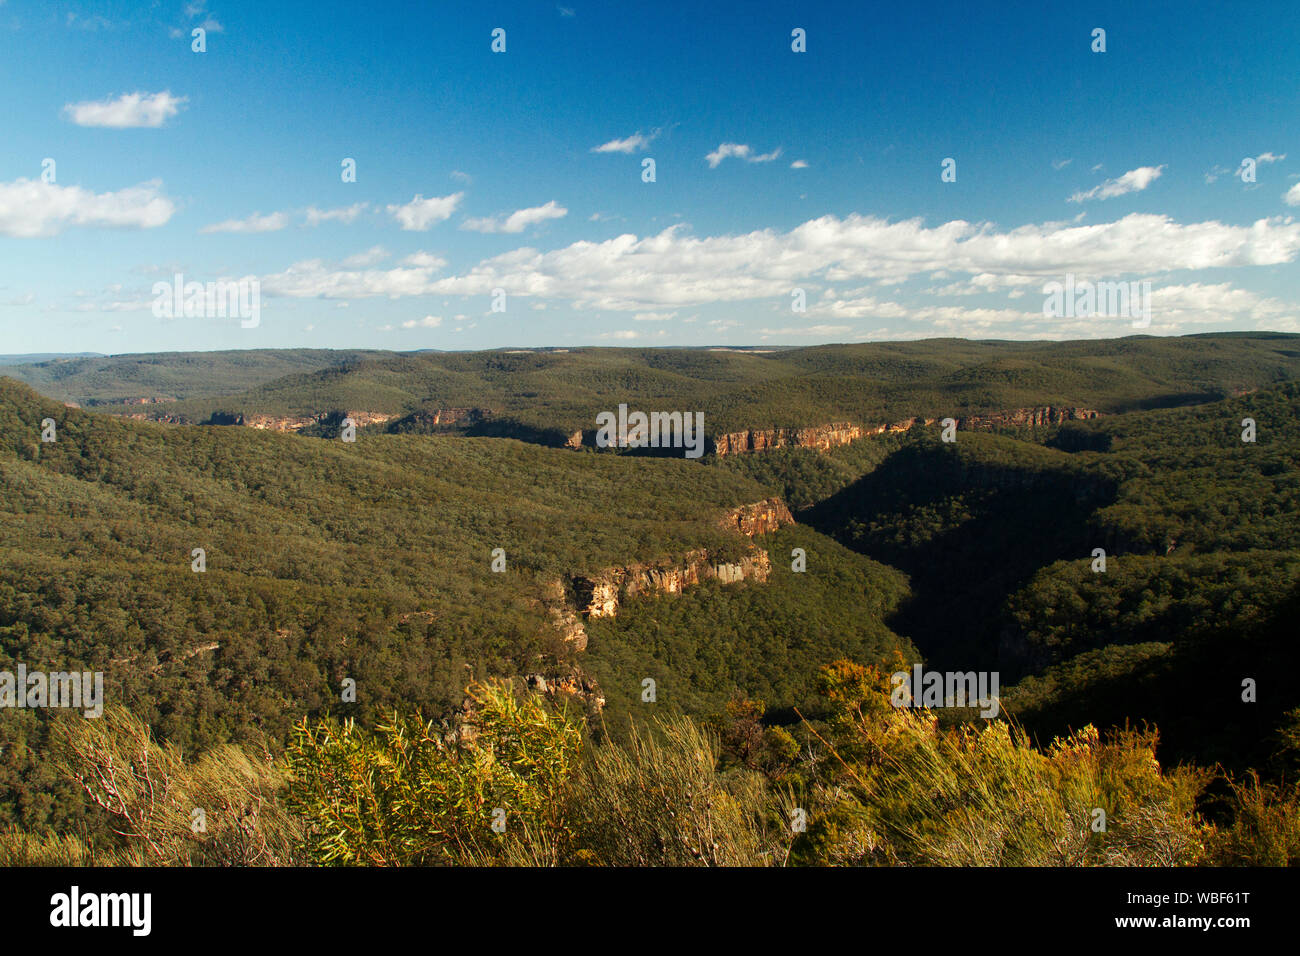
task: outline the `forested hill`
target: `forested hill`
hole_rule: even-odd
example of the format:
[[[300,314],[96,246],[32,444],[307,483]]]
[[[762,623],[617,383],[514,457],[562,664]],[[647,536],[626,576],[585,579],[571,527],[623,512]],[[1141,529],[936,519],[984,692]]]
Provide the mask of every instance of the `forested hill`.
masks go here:
[[[718,561],[734,561],[763,544],[719,523],[730,509],[763,499],[766,489],[739,474],[678,460],[579,455],[503,439],[360,434],[354,444],[242,429],[166,426],[122,420],[60,405],[11,380],[0,381],[0,669],[103,670],[109,703],[125,704],[164,738],[190,750],[234,739],[283,739],[303,714],[345,713],[371,723],[393,706],[417,706],[434,715],[456,709],[470,679],[579,666],[597,674],[614,713],[627,709],[647,675],[660,679],[666,706],[719,706],[738,689],[761,691],[776,704],[796,705],[810,693],[819,667],[842,655],[874,660],[912,651],[879,622],[906,590],[902,577],[811,532],[792,529],[772,556],[778,568],[797,544],[823,560],[804,576],[775,571],[767,598],[764,585],[699,583],[700,594],[730,594],[731,652],[719,654],[706,602],[666,634],[594,632],[587,652],[575,653],[547,602],[577,577],[635,564],[678,566],[702,550]],[[9,711],[0,727],[0,806],[35,820],[77,802],[40,796],[53,781],[39,759],[45,712]],[[356,680],[357,704],[340,704],[343,680]],[[55,442],[41,441],[44,420],[53,419]],[[194,571],[195,548],[204,549],[205,571]],[[505,571],[491,570],[495,549],[501,549]]]
[[[497,434],[569,433],[594,427],[595,414],[624,404],[647,410],[703,411],[710,435],[752,428],[813,426],[846,421],[871,427],[916,416],[938,418],[1048,406],[1110,413],[1211,401],[1300,375],[1300,338],[1279,333],[1242,333],[1170,338],[1145,337],[1058,343],[939,340],[764,350],[575,348],[476,352],[362,353],[294,350],[238,353],[127,356],[46,363],[4,369],[52,397],[83,404],[149,400],[145,406],[105,404],[105,410],[184,422],[235,421],[241,416],[308,418],[335,412],[367,412],[391,421],[410,416],[400,430],[417,431],[439,411],[459,410],[461,426],[493,419]]]

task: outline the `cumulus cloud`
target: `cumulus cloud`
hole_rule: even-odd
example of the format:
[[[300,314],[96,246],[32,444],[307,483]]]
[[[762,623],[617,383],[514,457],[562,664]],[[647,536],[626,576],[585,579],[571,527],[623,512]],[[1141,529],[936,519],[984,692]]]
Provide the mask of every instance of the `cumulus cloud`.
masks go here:
[[[168,91],[150,94],[137,92],[99,101],[89,101],[65,105],[64,114],[77,125],[85,127],[123,128],[158,128],[177,113],[187,101],[187,97],[175,97]]]
[[[374,265],[389,257],[388,251],[381,246],[377,246],[345,258],[342,262],[343,267],[350,269],[366,268]]]
[[[453,214],[464,196],[462,191],[447,196],[424,199],[422,195],[416,195],[411,202],[403,205],[388,205],[387,210],[400,224],[402,229],[408,231],[426,231],[434,225],[447,219]]]
[[[1127,172],[1117,178],[1107,180],[1101,184],[1085,192],[1077,192],[1069,198],[1069,202],[1080,202],[1096,199],[1107,199],[1146,189],[1149,185],[1161,176],[1166,165],[1155,167],[1141,167]]]
[[[722,143],[712,152],[707,154],[705,158],[711,168],[716,168],[724,160],[732,157],[741,159],[749,163],[759,163],[772,161],[779,157],[782,151],[780,147],[770,153],[758,155],[753,153],[752,148],[748,144]]]
[[[121,190],[97,194],[77,186],[65,186],[20,178],[10,183],[0,183],[0,235],[23,238],[56,236],[68,227],[112,228],[155,228],[168,222],[176,209],[173,201],[161,193],[161,181],[154,180]]]
[[[1289,205],[1296,206],[1300,205],[1300,181],[1289,189],[1284,195],[1284,201]]]
[[[369,202],[360,202],[350,206],[327,210],[321,210],[313,206],[308,208],[305,212],[305,224],[312,227],[318,226],[322,223],[334,221],[349,224],[353,222],[363,213],[369,209]]]
[[[471,218],[462,223],[461,228],[486,233],[520,233],[530,226],[547,220],[561,218],[567,215],[568,210],[553,200],[542,206],[527,208],[515,211],[503,219],[497,218]]]
[[[1128,318],[1100,316],[1065,319],[1043,315],[1038,287],[1028,301],[1039,303],[1036,311],[956,306],[912,306],[877,298],[863,288],[830,295],[809,310],[810,315],[845,320],[873,319],[900,320],[924,330],[922,334],[978,338],[991,336],[1014,338],[1108,337],[1132,332]],[[1144,331],[1167,334],[1198,331],[1209,326],[1290,331],[1300,327],[1300,308],[1224,283],[1214,284],[1188,283],[1152,288],[1150,298],[1152,325]]]
[[[594,153],[617,153],[630,154],[648,148],[649,144],[658,136],[660,130],[654,130],[647,136],[638,131],[632,135],[622,139],[614,139],[589,150]]]
[[[447,266],[447,261],[441,257],[422,251],[408,255],[401,260],[401,264],[432,270],[439,270]]]
[[[418,320],[408,320],[402,323],[402,328],[407,329],[422,328],[435,328],[441,325],[443,319],[439,316],[427,315],[423,318]]]
[[[352,299],[384,296],[398,298],[431,294],[434,282],[433,275],[439,266],[432,264],[407,264],[387,269],[362,268],[358,269],[337,268],[329,266],[321,259],[297,262],[284,271],[261,277],[261,290],[265,295],[304,298]]]
[[[207,225],[200,229],[201,234],[222,233],[252,234],[278,231],[284,229],[288,224],[288,215],[282,212],[276,212],[263,216],[259,213],[255,213],[243,219],[233,219]]]
[[[364,295],[489,295],[497,286],[517,295],[572,301],[578,308],[654,313],[707,304],[770,298],[788,301],[790,290],[804,283],[892,283],[937,273],[968,277],[978,288],[1024,287],[1029,277],[1153,275],[1166,272],[1289,263],[1300,257],[1300,225],[1289,218],[1265,219],[1242,227],[1211,221],[1181,225],[1163,215],[1131,214],[1113,222],[1087,225],[1063,223],[1032,224],[1005,231],[957,220],[927,228],[919,218],[896,222],[856,215],[819,217],[785,232],[768,229],[739,235],[693,237],[680,224],[643,239],[627,233],[602,242],[581,241],[546,252],[524,247],[483,260],[456,275],[435,278],[436,265],[384,271],[335,271],[316,263],[302,263],[262,281],[268,294],[309,296]]]
[[[801,169],[808,168],[809,165],[806,160],[800,159],[791,163],[790,168],[795,169]]]

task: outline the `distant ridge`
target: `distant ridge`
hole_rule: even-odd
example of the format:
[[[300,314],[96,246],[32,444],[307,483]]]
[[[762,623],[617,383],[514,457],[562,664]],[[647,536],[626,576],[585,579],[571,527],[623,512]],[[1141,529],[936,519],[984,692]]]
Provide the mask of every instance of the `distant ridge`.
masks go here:
[[[91,358],[102,358],[107,357],[102,353],[86,352],[78,353],[38,353],[16,354],[0,354],[0,366],[33,364],[52,361]]]

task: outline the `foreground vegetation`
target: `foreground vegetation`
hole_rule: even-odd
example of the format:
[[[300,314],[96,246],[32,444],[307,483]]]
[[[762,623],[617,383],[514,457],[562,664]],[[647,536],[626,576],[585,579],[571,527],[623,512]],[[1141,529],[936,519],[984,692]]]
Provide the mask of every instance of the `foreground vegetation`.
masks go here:
[[[590,732],[571,713],[501,682],[470,687],[471,709],[462,723],[439,723],[408,711],[367,732],[351,721],[302,721],[282,762],[248,749],[225,747],[188,762],[121,709],[100,721],[60,720],[53,749],[61,773],[78,784],[110,824],[111,836],[95,840],[11,831],[0,835],[0,865],[276,865],[753,866],[832,865],[1080,866],[1281,865],[1300,863],[1300,790],[1221,778],[1231,796],[1226,823],[1217,823],[1197,808],[1215,774],[1198,768],[1162,769],[1154,756],[1155,732],[1122,731],[1105,740],[1090,725],[1039,750],[1003,719],[941,728],[932,711],[893,708],[884,673],[841,660],[822,671],[820,714],[791,733],[761,725],[762,703],[739,699],[703,724],[683,716],[651,719],[620,744]]]

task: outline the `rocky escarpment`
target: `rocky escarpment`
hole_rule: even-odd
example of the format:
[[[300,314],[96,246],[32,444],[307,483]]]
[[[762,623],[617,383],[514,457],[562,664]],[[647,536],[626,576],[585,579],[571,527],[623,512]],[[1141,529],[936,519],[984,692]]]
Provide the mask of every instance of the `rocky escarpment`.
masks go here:
[[[800,428],[767,428],[721,434],[709,439],[709,450],[718,455],[729,455],[757,452],[777,448],[808,448],[824,451],[850,443],[860,438],[907,431],[915,425],[932,426],[943,419],[927,417],[912,417],[889,424],[865,426],[844,422]],[[1040,406],[955,418],[959,430],[985,430],[1003,427],[1038,427],[1101,417],[1102,413],[1096,410],[1072,407]]]
[[[1071,421],[1087,420],[1101,417],[1102,413],[1095,410],[1069,407],[1040,406],[1040,407],[1016,409],[1010,411],[957,418],[958,430],[983,429],[991,429],[1001,427],[1037,427],[1060,424]]]
[[[732,455],[788,447],[805,447],[824,451],[856,440],[865,434],[861,426],[845,422],[824,425],[799,428],[776,428],[756,429],[716,435],[709,439],[708,449],[716,455]]]
[[[755,503],[741,506],[728,513],[721,522],[725,528],[733,528],[751,538],[759,534],[766,534],[786,525],[794,523],[794,519],[788,508],[780,498],[772,497]]]
[[[678,593],[702,581],[715,580],[727,584],[745,581],[765,582],[772,571],[767,551],[750,544],[742,555],[722,558],[703,548],[690,551],[679,561],[640,563],[608,568],[595,574],[556,579],[548,584],[541,602],[548,623],[569,647],[579,652],[587,647],[587,635],[583,623],[584,619],[615,616],[621,603],[631,597]],[[723,527],[736,530],[750,538],[773,531],[795,522],[788,508],[780,498],[773,497],[732,509],[719,521]]]
[[[320,425],[329,426],[338,426],[346,419],[350,419],[358,427],[387,422],[395,416],[387,413],[364,411],[333,411],[310,416],[283,416],[222,412],[215,413],[202,424],[230,426],[241,426],[279,432],[297,432],[306,428]]]
[[[427,433],[474,426],[489,419],[493,413],[489,410],[477,407],[458,407],[454,408],[425,408],[389,422],[386,430],[391,433]]]
[[[633,565],[608,569],[596,575],[574,577],[571,581],[573,597],[579,613],[584,619],[615,616],[621,603],[626,599],[644,595],[674,594],[705,580],[717,580],[725,584],[747,580],[766,581],[772,569],[767,551],[752,547],[748,553],[733,561],[718,561],[705,550],[689,552],[682,563],[666,565]]]

